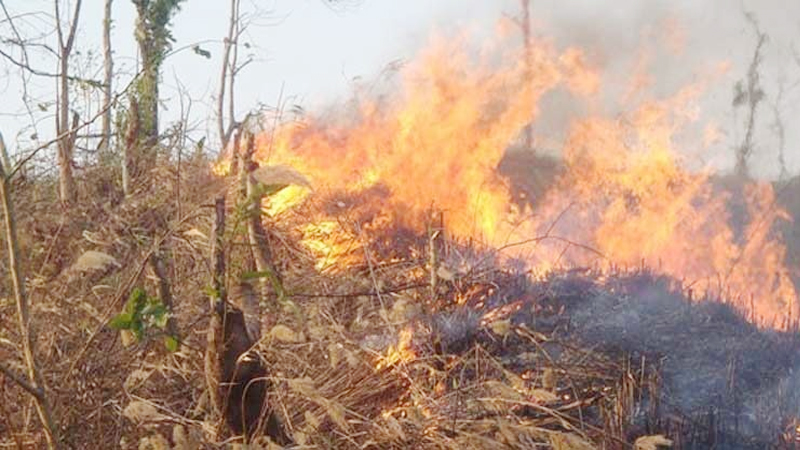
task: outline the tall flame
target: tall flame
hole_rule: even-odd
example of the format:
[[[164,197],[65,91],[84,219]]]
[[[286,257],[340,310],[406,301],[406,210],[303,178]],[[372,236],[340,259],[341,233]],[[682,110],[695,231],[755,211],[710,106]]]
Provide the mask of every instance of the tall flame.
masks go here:
[[[439,39],[401,71],[402,91],[388,104],[365,100],[360,103],[353,117],[338,118],[342,124],[311,120],[305,123],[288,125],[278,130],[270,146],[270,136],[263,135],[257,158],[263,161],[289,163],[310,177],[313,183],[333,188],[370,187],[380,182],[391,191],[393,208],[412,222],[416,214],[433,206],[447,211],[449,230],[457,235],[479,237],[488,242],[496,242],[509,216],[509,195],[503,180],[499,179],[495,170],[507,147],[535,112],[539,97],[564,81],[585,89],[593,75],[583,70],[581,54],[573,49],[560,57],[545,46],[537,47],[531,57],[536,76],[527,82],[524,75],[528,67],[518,53],[493,47],[485,49],[475,60],[463,52],[464,42]]]
[[[503,45],[503,28],[499,38],[470,53],[467,38],[437,38],[399,72],[400,86],[386,97],[357,99],[352,108],[343,108],[335,118],[311,117],[300,123],[289,123],[259,137],[256,158],[266,164],[289,164],[309,177],[313,185],[338,190],[357,191],[381,185],[390,193],[381,206],[396,219],[422,229],[424,212],[433,206],[446,212],[448,232],[496,246],[531,239],[525,253],[533,267],[585,264],[638,266],[643,263],[656,270],[687,282],[699,293],[735,295],[748,304],[752,297],[757,314],[768,320],[790,314],[797,319],[796,292],[785,263],[785,246],[773,236],[773,223],[787,215],[775,207],[771,185],[751,183],[741,188],[750,223],[734,227],[727,196],[714,191],[708,171],[686,170],[675,150],[675,134],[698,119],[697,98],[702,95],[703,85],[690,85],[669,99],[647,100],[627,107],[628,113],[616,118],[593,116],[574,121],[561,150],[565,171],[531,211],[512,207],[507,181],[498,176],[496,169],[507,149],[515,144],[522,129],[543,112],[537,108],[544,94],[562,90],[592,106],[601,78],[577,48],[559,53],[549,42],[537,42],[525,54],[513,45]],[[275,214],[309,193],[299,189],[272,200]],[[330,224],[324,223],[311,227],[318,231]]]

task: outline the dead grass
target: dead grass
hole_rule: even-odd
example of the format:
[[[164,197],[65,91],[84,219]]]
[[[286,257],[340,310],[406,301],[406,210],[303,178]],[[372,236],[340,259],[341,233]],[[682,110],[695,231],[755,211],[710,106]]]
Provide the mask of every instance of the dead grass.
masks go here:
[[[269,403],[279,413],[298,448],[461,449],[465,448],[650,449],[666,443],[654,427],[660,411],[641,406],[660,395],[658,364],[630,358],[630,352],[600,349],[570,331],[570,311],[592,298],[599,285],[593,274],[555,274],[542,281],[503,269],[488,252],[469,244],[447,241],[440,256],[447,269],[435,298],[430,297],[427,238],[398,225],[371,206],[359,206],[358,198],[326,194],[269,221],[270,241],[288,293],[301,312],[285,310],[268,298],[262,305],[262,338],[256,348],[269,367],[273,390]],[[214,211],[205,204],[226,186],[212,180],[200,166],[179,176],[169,170],[122,204],[97,199],[62,215],[47,198],[20,204],[27,217],[23,230],[39,352],[67,444],[73,448],[223,448],[232,444],[220,421],[211,421],[202,365],[209,305],[203,289],[210,284],[208,245]],[[158,340],[124,346],[117,333],[105,327],[134,285],[155,291],[155,282],[145,264],[151,251],[160,244],[169,249],[167,261],[182,344],[178,353],[167,353]],[[36,448],[42,441],[25,394],[5,380],[0,386],[0,448]],[[17,337],[9,321],[11,307],[0,289],[0,356],[15,367]],[[325,232],[328,240],[345,244],[320,265],[321,252],[305,242],[313,232],[304,227],[325,216],[336,225]],[[251,265],[244,238],[232,238],[228,246],[229,286]],[[117,264],[88,264],[80,263],[85,252],[102,252]],[[237,221],[230,221],[228,234],[236,237]],[[262,439],[254,448],[269,448]],[[68,270],[77,264],[86,270]]]

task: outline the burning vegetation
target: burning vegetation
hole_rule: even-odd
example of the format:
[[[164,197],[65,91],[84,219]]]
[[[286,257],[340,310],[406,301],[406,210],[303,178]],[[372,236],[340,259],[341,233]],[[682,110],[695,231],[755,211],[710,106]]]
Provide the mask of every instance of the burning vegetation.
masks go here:
[[[558,267],[645,267],[679,280],[701,296],[726,298],[763,325],[784,328],[798,318],[797,294],[785,261],[785,247],[774,226],[791,217],[777,204],[771,183],[736,179],[721,187],[710,169],[689,170],[680,155],[701,150],[701,143],[680,150],[676,138],[686,129],[703,125],[695,107],[705,82],[686,87],[667,99],[649,98],[623,105],[625,112],[614,119],[590,114],[573,122],[559,152],[563,158],[551,184],[521,199],[510,196],[516,184],[525,184],[526,172],[504,177],[496,171],[528,122],[543,113],[538,106],[541,97],[560,90],[590,105],[597,101],[600,79],[576,48],[559,53],[545,42],[530,47],[530,62],[501,41],[470,54],[464,41],[439,39],[399,71],[400,87],[377,99],[360,97],[334,117],[307,117],[258,136],[255,159],[265,165],[287,164],[310,178],[315,189],[332,193],[323,215],[306,226],[306,243],[329,260],[353,239],[327,239],[339,225],[331,218],[353,208],[372,209],[358,220],[373,228],[405,227],[418,233],[427,228],[431,211],[442,211],[447,235],[502,250],[502,255],[523,261],[528,269],[541,274]],[[288,189],[267,201],[266,211],[275,218],[313,192],[303,187]]]
[[[557,448],[694,447],[759,448],[771,444],[792,445],[794,404],[785,390],[795,366],[797,296],[778,225],[790,219],[767,182],[720,178],[707,168],[691,169],[684,163],[678,141],[685,128],[703,126],[695,105],[713,75],[666,98],[641,97],[622,106],[626,112],[613,118],[590,113],[572,123],[555,164],[540,156],[551,182],[538,189],[524,189],[536,165],[501,170],[529,120],[547,113],[538,108],[541,98],[558,91],[591,105],[602,88],[599,76],[577,48],[560,52],[546,42],[530,45],[526,58],[498,41],[470,54],[463,40],[436,39],[419,57],[400,68],[389,92],[379,96],[361,95],[334,116],[310,116],[287,122],[257,136],[253,156],[262,168],[291,166],[308,178],[310,185],[291,186],[265,199],[262,206],[274,233],[288,232],[297,252],[312,258],[314,271],[297,290],[313,292],[312,320],[292,327],[307,327],[305,361],[322,360],[322,367],[287,368],[289,423],[299,444],[347,446],[476,448],[550,446]],[[281,367],[280,343],[264,349],[273,365]],[[319,436],[335,429],[344,435],[322,444]],[[220,174],[229,171],[236,154],[216,165]]]
[[[601,113],[602,76],[583,52],[540,41],[518,51],[508,44],[506,23],[491,42],[474,51],[467,38],[439,37],[391,78],[332,113],[268,122],[266,131],[254,133],[256,118],[234,134],[230,146],[212,169],[200,159],[179,170],[155,169],[163,184],[148,184],[112,210],[105,202],[84,206],[85,224],[54,224],[36,219],[48,208],[31,189],[21,227],[31,233],[28,265],[41,264],[31,290],[61,294],[62,300],[43,297],[36,325],[58,324],[58,332],[39,338],[65,444],[75,448],[219,448],[244,442],[256,448],[552,448],[556,449],[795,448],[799,415],[797,272],[785,243],[792,217],[769,182],[720,176],[708,168],[690,168],[683,157],[704,147],[692,130],[708,130],[695,104],[714,75],[662,99],[631,93],[615,118]],[[520,135],[529,123],[549,114],[541,102],[555,94],[585,104],[586,113],[572,122],[559,148],[520,148]],[[0,443],[37,446],[37,431],[19,421],[2,419]],[[0,417],[20,417],[30,412],[23,402],[0,401]],[[65,242],[63,253],[36,247],[52,234]],[[151,283],[153,295],[125,302],[134,287]],[[85,299],[93,295],[107,300],[98,308]],[[10,400],[20,392],[3,390],[0,397]]]

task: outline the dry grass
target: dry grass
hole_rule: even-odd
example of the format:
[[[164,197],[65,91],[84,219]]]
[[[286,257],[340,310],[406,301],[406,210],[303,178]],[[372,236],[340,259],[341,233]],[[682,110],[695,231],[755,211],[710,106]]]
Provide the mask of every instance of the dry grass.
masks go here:
[[[268,222],[274,254],[287,290],[301,314],[266,298],[262,305],[262,335],[256,350],[267,364],[274,389],[270,399],[298,448],[404,448],[461,449],[466,448],[651,449],[668,443],[644,424],[656,422],[658,411],[641,411],[647,400],[658,397],[661,382],[654,365],[631,363],[628,352],[598,349],[570,331],[570,310],[590,298],[596,286],[590,274],[575,281],[568,272],[539,281],[502,269],[489,253],[468,244],[447,241],[440,256],[446,268],[435,298],[431,297],[426,236],[417,235],[397,221],[340,193],[315,199]],[[210,418],[202,364],[209,304],[203,290],[210,282],[208,246],[213,212],[205,203],[227,187],[211,179],[200,165],[180,177],[168,170],[161,174],[160,182],[120,204],[98,199],[63,215],[45,200],[19,200],[27,218],[23,229],[40,354],[65,440],[71,448],[222,448],[233,444],[220,421]],[[159,244],[168,249],[168,268],[182,341],[180,351],[168,354],[159,340],[123,345],[119,333],[105,327],[134,285],[155,292],[155,282],[145,262]],[[24,393],[5,380],[0,386],[0,448],[37,448],[42,440]],[[238,221],[229,221],[228,284],[232,285],[252,264]],[[0,289],[0,357],[15,365],[17,337],[7,318],[12,312]],[[337,252],[325,255],[306,242],[315,231],[305,227],[323,217],[337,225],[325,232],[326,240],[342,244]],[[348,208],[333,208],[346,197]],[[253,447],[269,448],[261,439]]]

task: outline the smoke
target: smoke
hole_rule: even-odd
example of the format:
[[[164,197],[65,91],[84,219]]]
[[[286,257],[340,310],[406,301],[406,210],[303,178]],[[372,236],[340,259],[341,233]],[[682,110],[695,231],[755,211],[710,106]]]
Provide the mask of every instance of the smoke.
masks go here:
[[[755,176],[775,178],[779,173],[778,155],[781,144],[785,147],[787,168],[791,174],[800,170],[800,153],[790,151],[800,146],[800,129],[786,129],[782,139],[777,135],[776,112],[785,121],[797,115],[800,96],[800,59],[795,47],[800,41],[800,3],[776,0],[732,2],[721,0],[698,2],[689,0],[669,1],[664,0],[603,2],[580,0],[569,2],[544,0],[531,2],[534,38],[552,41],[559,48],[576,47],[586,52],[589,61],[603,76],[599,94],[590,105],[563,92],[550,93],[544,100],[541,108],[545,113],[536,122],[537,151],[554,152],[559,148],[573,120],[591,114],[611,116],[625,112],[634,101],[667,98],[688,84],[707,83],[697,105],[698,118],[676,138],[689,164],[697,168],[732,169],[734,149],[742,142],[747,110],[733,106],[734,86],[745,77],[756,46],[756,33],[746,16],[751,13],[768,39],[759,68],[764,98],[756,114],[755,149],[750,166]],[[518,19],[519,1],[506,0],[489,9],[484,2],[475,1],[452,6],[438,16],[451,18],[447,23],[473,23],[472,30],[489,29],[498,17],[504,16],[511,20]],[[423,45],[417,38],[412,45]],[[477,12],[466,14],[473,6]],[[454,25],[442,25],[446,30]]]
[[[757,329],[729,305],[713,300],[691,301],[672,282],[642,273],[609,278],[598,290],[586,291],[586,301],[570,315],[574,335],[584,342],[601,350],[621,352],[635,360],[644,360],[661,369],[662,383],[660,395],[663,411],[695,419],[713,412],[719,417],[719,430],[732,436],[728,438],[732,443],[750,440],[773,442],[786,421],[800,414],[800,399],[795,392],[800,380],[798,373],[800,359],[796,351],[796,337],[776,331]],[[721,448],[741,448],[732,444]]]
[[[769,448],[800,413],[800,356],[796,352],[798,337],[794,334],[759,328],[751,324],[744,313],[716,299],[692,299],[690,290],[669,278],[655,276],[646,271],[625,271],[600,277],[592,271],[553,272],[543,280],[533,281],[523,275],[510,275],[495,282],[493,291],[476,304],[467,304],[421,317],[425,336],[449,352],[464,352],[476,343],[491,346],[482,320],[500,310],[514,311],[507,317],[511,324],[552,336],[547,345],[547,354],[566,368],[573,357],[566,349],[581,348],[600,353],[615,361],[629,361],[635,367],[645,366],[648,373],[658,370],[658,390],[639,397],[633,427],[652,427],[672,433],[670,437],[685,440],[678,448],[705,448],[713,442],[721,450]],[[657,407],[648,403],[658,398]],[[671,427],[672,419],[682,424]]]
[[[742,142],[747,111],[732,105],[734,84],[745,78],[756,44],[755,32],[744,15],[751,12],[761,31],[769,36],[759,68],[765,97],[757,112],[755,134],[756,147],[751,165],[755,175],[775,177],[778,173],[778,148],[780,143],[775,128],[775,109],[786,118],[797,113],[794,107],[800,91],[788,87],[800,80],[800,67],[793,56],[793,46],[800,36],[800,28],[797,20],[800,4],[773,1],[734,3],[718,0],[704,2],[682,1],[673,2],[659,1],[640,2],[624,0],[611,5],[601,2],[582,1],[566,4],[553,1],[535,2],[543,36],[554,36],[559,45],[575,45],[584,48],[605,75],[603,90],[607,98],[598,100],[596,107],[612,114],[626,107],[625,99],[649,96],[657,98],[672,95],[685,85],[704,80],[710,81],[698,104],[698,122],[677,138],[691,164],[729,170],[733,164],[733,149]],[[800,132],[791,129],[785,137],[786,149],[793,149],[800,143]],[[797,171],[800,158],[787,152],[789,171]],[[716,138],[702,146],[703,134],[715,129]],[[553,123],[542,123],[539,131],[553,130]]]

